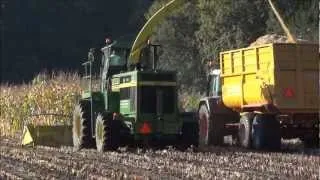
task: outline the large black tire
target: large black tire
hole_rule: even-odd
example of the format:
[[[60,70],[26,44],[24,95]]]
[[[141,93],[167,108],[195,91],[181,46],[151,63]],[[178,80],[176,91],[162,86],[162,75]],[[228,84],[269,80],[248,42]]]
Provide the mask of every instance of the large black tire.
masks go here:
[[[91,131],[90,112],[90,102],[87,102],[83,101],[78,104],[75,107],[73,114],[73,126],[72,130],[73,138],[73,145],[76,150],[78,150],[84,148],[91,148],[94,144],[94,142],[91,135]]]
[[[276,151],[281,149],[281,139],[280,124],[279,122],[273,114],[256,114],[253,120],[252,131],[252,144],[255,149],[260,150],[274,150]]]
[[[253,114],[249,113],[248,113],[241,115],[240,122],[240,126],[238,132],[238,138],[240,146],[244,147],[245,148],[251,148],[251,138],[252,120]]]
[[[320,148],[319,145],[319,133],[318,135],[319,130],[317,131],[310,136],[301,138],[301,139],[303,142],[305,148]]]
[[[95,133],[96,145],[97,149],[99,152],[103,152],[107,150],[116,150],[120,145],[120,134],[121,122],[118,120],[112,120],[112,118],[111,114],[99,114],[97,117],[96,122]]]
[[[223,143],[223,139],[224,135],[223,132],[224,128],[223,123],[223,119],[219,118],[218,116],[214,116],[212,117],[210,112],[205,104],[202,104],[200,107],[198,112],[199,116],[199,122],[198,120],[199,128],[198,145],[201,149],[201,147],[205,147],[209,145],[222,145]]]
[[[198,147],[198,140],[199,132],[198,123],[194,122],[184,122],[182,128],[182,138],[181,144],[182,142],[182,148],[185,149],[191,146]]]

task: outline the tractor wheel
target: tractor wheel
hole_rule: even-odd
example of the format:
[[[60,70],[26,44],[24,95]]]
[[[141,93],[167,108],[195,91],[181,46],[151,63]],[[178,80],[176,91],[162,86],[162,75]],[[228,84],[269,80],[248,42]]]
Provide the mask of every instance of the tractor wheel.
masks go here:
[[[199,139],[198,141],[199,147],[204,147],[210,145],[210,144],[215,145],[221,145],[223,142],[223,123],[221,118],[217,117],[211,117],[208,109],[206,105],[204,104],[202,105],[201,105],[198,112],[199,114]]]
[[[96,122],[95,133],[96,133],[95,137],[96,141],[96,145],[97,149],[99,152],[103,152],[107,150],[116,150],[120,145],[120,128],[121,122],[118,120],[112,120],[112,116],[111,115],[107,115],[99,114],[97,117]]]
[[[91,136],[91,124],[90,119],[89,102],[82,102],[75,106],[75,108],[73,114],[73,126],[72,130],[73,138],[73,144],[74,148],[78,150],[82,148],[88,148],[92,147],[93,144],[93,140]]]
[[[247,113],[247,114],[242,115],[240,119],[240,126],[238,132],[238,138],[240,145],[241,146],[246,148],[250,148],[251,146],[251,133],[252,115],[251,113]]]
[[[305,148],[319,148],[319,136],[318,131],[316,134],[315,132],[312,136],[306,137],[301,138],[301,139],[303,142]]]
[[[213,114],[210,119],[211,121],[210,126],[212,127],[211,129],[212,131],[210,132],[211,138],[211,144],[216,145],[222,145],[224,142],[224,122],[223,115]]]
[[[253,120],[252,131],[252,144],[254,148],[259,150],[263,149],[270,150],[279,150],[281,147],[281,141],[280,124],[277,120],[274,115],[270,114],[256,114]]]

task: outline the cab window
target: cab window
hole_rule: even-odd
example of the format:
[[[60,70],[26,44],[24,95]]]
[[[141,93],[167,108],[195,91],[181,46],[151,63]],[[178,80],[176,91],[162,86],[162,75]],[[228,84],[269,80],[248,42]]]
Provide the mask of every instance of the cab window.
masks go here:
[[[110,66],[124,66],[126,63],[126,51],[124,50],[112,50],[110,57]]]

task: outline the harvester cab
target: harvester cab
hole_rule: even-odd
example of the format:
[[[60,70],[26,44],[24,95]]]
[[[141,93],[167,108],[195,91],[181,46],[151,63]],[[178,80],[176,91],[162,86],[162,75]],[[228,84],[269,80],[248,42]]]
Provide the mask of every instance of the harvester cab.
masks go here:
[[[107,44],[105,47],[101,48],[102,55],[101,58],[101,75],[102,79],[101,84],[101,91],[110,90],[111,86],[111,77],[115,74],[117,74],[121,72],[127,71],[127,59],[130,51],[130,47],[116,46],[118,41],[112,42],[114,43],[108,44],[109,40],[106,40]]]
[[[82,97],[75,109],[73,117],[73,141],[74,147],[78,149],[96,146],[99,152],[108,149],[115,149],[121,145],[125,145],[145,143],[167,144],[172,143],[176,144],[182,138],[183,124],[183,120],[179,114],[178,109],[176,72],[172,71],[163,71],[157,69],[158,49],[160,45],[150,43],[150,40],[141,50],[139,62],[133,62],[128,60],[128,53],[130,49],[119,45],[121,41],[114,41],[101,49],[102,53],[100,78],[101,78],[100,90],[94,92],[89,84],[89,90],[83,91]],[[92,83],[91,78],[91,70],[88,74],[83,77],[89,79],[88,83]],[[197,128],[190,128],[189,122],[189,131],[197,131]],[[92,66],[92,60],[85,63]],[[188,139],[190,143],[196,143],[189,139],[184,137],[184,139]],[[189,134],[195,136],[196,132]]]
[[[157,67],[159,45],[153,44],[149,41],[154,29],[159,22],[166,17],[171,15],[173,11],[186,2],[183,0],[171,0],[154,14],[146,23],[139,32],[134,41],[125,44],[121,39],[113,42],[106,40],[106,46],[101,49],[102,53],[99,78],[100,88],[94,88],[93,68],[97,62],[92,48],[88,56],[88,61],[83,64],[85,71],[83,79],[88,87],[84,87],[81,96],[74,108],[72,126],[72,141],[75,149],[88,148],[96,146],[99,152],[108,149],[115,149],[121,145],[126,145],[138,142],[165,142],[164,144],[171,142],[176,143],[182,138],[184,145],[197,145],[197,140],[198,128],[193,113],[179,113],[178,110],[176,72],[158,70]]]

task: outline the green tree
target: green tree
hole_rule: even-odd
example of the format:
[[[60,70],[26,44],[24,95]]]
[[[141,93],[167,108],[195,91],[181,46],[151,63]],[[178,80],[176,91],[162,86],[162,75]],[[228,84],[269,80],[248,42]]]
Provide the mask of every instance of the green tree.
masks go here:
[[[277,8],[279,12],[282,16],[285,22],[285,23],[296,38],[317,42],[319,38],[318,39],[319,26],[318,28],[319,20],[318,15],[319,2],[315,0],[304,1],[294,0],[284,0],[282,1],[273,1]],[[269,9],[269,18],[266,23],[267,25],[267,32],[270,33],[284,34],[283,30],[272,12]]]
[[[203,62],[210,60],[214,60],[218,64],[219,51],[235,48],[245,47],[259,36],[264,33],[266,27],[265,22],[267,18],[267,14],[265,6],[265,2],[258,0],[253,1],[249,0],[237,0],[239,1],[227,0],[223,1],[217,0],[209,1],[203,0],[199,0],[200,18],[200,27],[197,33],[197,40],[199,44],[199,49]]]
[[[197,47],[196,38],[195,34],[198,30],[199,26],[198,19],[198,13],[197,9],[196,2],[188,2],[182,7],[172,14],[172,15],[162,22],[160,24],[156,29],[154,34],[153,39],[162,46],[160,53],[160,57],[158,65],[159,69],[173,70],[177,71],[178,81],[181,90],[191,89],[199,91],[203,91],[205,88],[206,79],[205,70],[201,61]],[[152,16],[151,15],[163,5],[169,1],[167,0],[161,0],[159,1],[155,1],[151,7],[146,15],[147,18]]]

